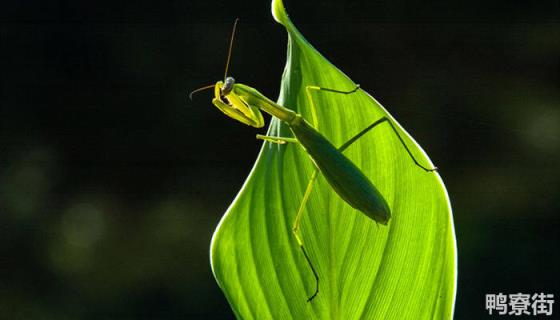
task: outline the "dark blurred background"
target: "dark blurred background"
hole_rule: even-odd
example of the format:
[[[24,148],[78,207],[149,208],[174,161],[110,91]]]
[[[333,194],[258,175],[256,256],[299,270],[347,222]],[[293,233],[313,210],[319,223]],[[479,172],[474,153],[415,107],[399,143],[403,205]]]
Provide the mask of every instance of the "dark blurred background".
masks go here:
[[[29,0],[0,2],[0,319],[141,319],[234,318],[213,278],[209,263],[209,247],[213,231],[250,170],[260,146],[253,129],[227,119],[211,105],[211,92],[199,93],[191,103],[185,97],[190,90],[222,78],[228,38],[234,18],[241,18],[230,71],[238,81],[254,86],[273,99],[277,97],[286,51],[286,32],[272,20],[269,1],[137,1],[125,3]],[[317,49],[383,104],[429,153],[447,186],[453,206],[458,245],[459,267],[456,319],[485,318],[485,293],[554,293],[558,302],[559,283],[560,99],[560,2],[485,1],[426,3],[422,1],[310,1],[284,1],[295,24]]]

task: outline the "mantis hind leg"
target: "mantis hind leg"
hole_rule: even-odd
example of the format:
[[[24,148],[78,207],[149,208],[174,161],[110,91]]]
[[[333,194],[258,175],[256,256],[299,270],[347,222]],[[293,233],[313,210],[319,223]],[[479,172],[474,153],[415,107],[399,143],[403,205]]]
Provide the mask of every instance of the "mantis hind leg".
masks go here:
[[[299,234],[299,232],[301,221],[306,204],[313,189],[313,186],[318,174],[318,169],[315,169],[308,183],[301,203],[300,203],[298,211],[292,227],[292,232],[298,244],[302,251],[308,265],[309,266],[316,281],[315,289],[311,296],[308,297],[307,302],[309,302],[314,299],[317,295],[319,291],[319,277],[314,266],[313,265],[304,247],[303,241]],[[256,137],[259,139],[273,143],[279,144],[294,143],[299,143],[296,138],[291,138],[271,136],[262,135],[258,134]]]
[[[315,169],[309,181],[301,203],[300,204],[297,214],[292,227],[292,232],[297,242],[300,247],[316,281],[316,285],[315,290],[312,295],[308,297],[307,302],[309,302],[315,298],[319,291],[319,277],[304,247],[303,241],[299,234],[299,232],[301,221],[305,207],[313,188],[313,186],[318,174],[318,169]]]
[[[406,151],[416,165],[427,172],[430,172],[438,170],[438,167],[430,168],[425,167],[418,162],[404,141],[394,125],[388,117],[382,117],[361,131],[346,142],[340,147],[339,146],[339,151],[343,152],[347,148],[353,143],[366,133],[374,128],[378,125],[387,122],[390,126],[392,130],[395,134]],[[348,91],[343,91],[334,89],[318,87],[319,86],[306,86],[306,92],[310,103],[313,120],[315,128],[317,129],[317,114],[316,110],[311,94],[311,90],[329,92],[343,94],[350,94],[356,92],[360,87],[360,85],[356,85],[355,89]]]
[[[343,94],[350,94],[356,92],[361,87],[358,83],[355,88],[351,90],[347,91],[337,90],[338,89],[325,88],[317,86],[310,85],[306,86],[306,93],[311,109],[312,117],[312,121],[315,128],[316,129],[318,129],[318,119],[315,105],[311,94],[311,90],[329,92]]]
[[[292,227],[292,232],[297,242],[300,247],[308,265],[310,268],[316,281],[315,289],[311,296],[308,297],[307,302],[311,301],[316,297],[319,292],[319,276],[309,256],[304,247],[303,240],[299,234],[301,222],[306,205],[313,189],[314,183],[318,175],[318,169],[315,169],[309,181]],[[349,94],[355,92],[360,88],[358,84],[353,90],[347,91],[343,91],[315,86],[306,86],[306,92],[311,108],[313,125],[316,130],[318,127],[318,121],[316,109],[311,94],[311,90],[315,90],[331,92],[345,94]],[[282,138],[261,136],[257,136],[257,138],[277,143],[294,142],[295,139],[287,138]]]
[[[306,204],[313,189],[313,186],[318,174],[318,169],[315,169],[308,183],[301,203],[300,203],[298,211],[292,227],[292,232],[298,244],[302,251],[308,265],[309,266],[316,281],[315,289],[311,296],[308,297],[307,302],[309,302],[314,299],[317,295],[319,291],[319,277],[314,266],[313,265],[304,247],[303,241],[299,234],[299,232],[301,221]],[[258,134],[256,137],[259,139],[273,143],[279,144],[294,143],[299,143],[296,138],[291,138],[271,136],[262,135]]]
[[[392,130],[395,134],[406,151],[416,165],[427,172],[431,172],[439,169],[437,167],[431,168],[427,168],[420,164],[416,159],[400,135],[396,129],[394,125],[388,117],[382,117],[361,131],[346,142],[337,149],[342,152],[346,149],[352,144],[365,134],[380,124],[385,123],[385,122],[389,124]]]

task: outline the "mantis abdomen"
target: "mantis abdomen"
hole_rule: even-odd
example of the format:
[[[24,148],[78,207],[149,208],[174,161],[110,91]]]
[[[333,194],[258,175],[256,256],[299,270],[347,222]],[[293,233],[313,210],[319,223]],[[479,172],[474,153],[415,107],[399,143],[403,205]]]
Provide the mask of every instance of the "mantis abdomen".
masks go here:
[[[288,124],[297,139],[305,149],[319,170],[338,195],[354,208],[359,210],[372,219],[386,225],[390,217],[390,210],[386,201],[370,180],[365,176],[361,170],[328,140],[316,130],[304,119],[298,115]]]

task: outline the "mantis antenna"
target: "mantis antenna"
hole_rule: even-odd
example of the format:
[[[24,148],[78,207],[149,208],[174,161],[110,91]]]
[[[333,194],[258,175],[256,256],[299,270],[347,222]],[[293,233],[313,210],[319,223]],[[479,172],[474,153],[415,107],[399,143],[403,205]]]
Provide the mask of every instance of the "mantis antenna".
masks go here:
[[[230,38],[229,45],[228,54],[226,62],[225,70],[224,75],[224,82],[226,78],[227,77],[229,65],[231,57],[233,44],[236,30],[237,24],[239,20],[239,18],[236,18],[233,26],[232,31]]]
[[[190,100],[192,100],[192,96],[193,94],[198,92],[201,91],[212,88],[216,85],[214,84],[210,85],[209,85],[201,87],[190,92],[189,95],[188,94]]]
[[[227,76],[231,57],[234,39],[236,31],[237,24],[240,18],[236,18],[233,25],[232,32],[230,38],[228,52],[225,68],[224,78],[224,82]],[[188,96],[191,101],[192,99],[192,95],[195,93],[208,89],[212,88],[216,85],[215,84],[209,85],[198,88],[190,92]]]

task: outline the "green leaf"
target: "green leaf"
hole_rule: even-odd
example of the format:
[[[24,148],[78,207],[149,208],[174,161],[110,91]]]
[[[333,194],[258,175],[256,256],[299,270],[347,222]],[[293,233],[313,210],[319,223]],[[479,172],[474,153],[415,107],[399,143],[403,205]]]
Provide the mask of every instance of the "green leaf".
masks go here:
[[[305,151],[296,144],[283,145],[264,143],[253,169],[241,190],[222,219],[214,235],[211,250],[213,271],[237,318],[247,319],[452,319],[456,281],[456,244],[449,200],[443,183],[437,173],[428,173],[416,166],[387,124],[382,124],[366,134],[344,152],[371,180],[385,197],[393,213],[388,226],[379,225],[343,201],[322,177],[318,178],[304,213],[301,232],[307,250],[320,278],[320,293],[309,303],[305,300],[314,291],[315,280],[291,232],[292,224],[314,166]],[[310,85],[347,90],[353,89],[355,84],[314,49],[302,36],[290,21],[280,0],[275,0],[272,4],[274,18],[286,27],[289,35],[288,56],[278,103],[301,114],[311,122],[310,106],[305,94],[305,86]],[[319,131],[338,147],[359,131],[383,116],[391,117],[382,106],[364,91],[346,95],[324,92],[313,92],[313,99],[318,110]],[[399,132],[419,162],[432,167],[431,161],[409,134],[393,120]],[[292,136],[290,130],[277,119],[273,119],[267,134],[275,136]]]

